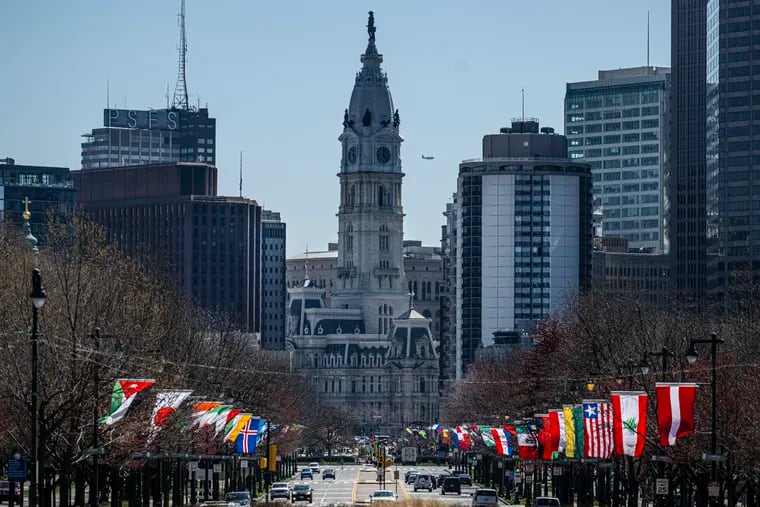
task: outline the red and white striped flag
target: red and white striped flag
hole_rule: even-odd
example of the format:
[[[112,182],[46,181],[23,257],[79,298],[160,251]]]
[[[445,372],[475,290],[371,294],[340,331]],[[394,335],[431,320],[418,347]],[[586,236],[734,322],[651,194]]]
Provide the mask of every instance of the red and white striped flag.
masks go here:
[[[612,420],[612,408],[610,403],[606,401],[596,400],[583,400],[583,407],[584,437],[584,458],[599,458],[606,459],[612,457],[613,447]]]
[[[691,434],[694,429],[694,409],[696,390],[697,385],[693,383],[656,383],[657,413],[661,446],[674,446],[677,440]]]
[[[636,457],[642,456],[646,434],[646,415],[648,398],[645,392],[625,392],[619,391],[611,393],[611,397],[613,416],[613,430],[615,451],[617,455],[626,455]]]

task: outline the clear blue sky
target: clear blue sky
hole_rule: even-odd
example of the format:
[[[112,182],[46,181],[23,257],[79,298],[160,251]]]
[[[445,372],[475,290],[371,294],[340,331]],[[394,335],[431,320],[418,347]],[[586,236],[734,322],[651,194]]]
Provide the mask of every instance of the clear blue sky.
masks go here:
[[[288,227],[288,254],[325,249],[328,241],[336,241],[341,122],[366,43],[367,10],[375,10],[378,49],[383,55],[395,106],[400,110],[404,179],[405,237],[437,246],[445,207],[456,187],[458,164],[464,159],[480,157],[482,135],[495,132],[521,113],[520,87],[525,87],[525,113],[562,132],[565,82],[594,80],[599,69],[646,65],[646,18],[650,10],[650,65],[670,65],[670,2],[666,0],[566,0],[400,1],[307,1],[187,0],[188,65],[187,76],[191,103],[207,104],[217,123],[217,159],[220,194],[238,195],[238,152],[244,151],[244,195],[281,214]],[[0,158],[11,156],[19,163],[79,167],[81,134],[102,125],[102,111],[106,106],[106,81],[110,81],[111,105],[136,109],[164,107],[167,83],[173,92],[176,79],[179,0],[50,1],[8,1],[0,3]],[[421,160],[420,153],[436,156],[434,161]]]

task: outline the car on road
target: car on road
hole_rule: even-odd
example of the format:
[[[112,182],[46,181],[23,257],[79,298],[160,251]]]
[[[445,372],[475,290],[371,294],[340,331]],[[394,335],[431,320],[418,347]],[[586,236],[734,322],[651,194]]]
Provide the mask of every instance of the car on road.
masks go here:
[[[535,507],[561,507],[561,503],[559,499],[555,497],[536,497],[534,504]]]
[[[290,501],[290,497],[291,493],[290,487],[288,483],[279,482],[272,484],[270,491],[270,499],[273,500],[279,499],[281,498]]]
[[[322,473],[322,479],[324,480],[329,478],[334,479],[336,478],[336,474],[335,470],[331,468],[326,468]]]
[[[498,505],[498,497],[497,493],[495,489],[476,489],[472,497],[472,507],[492,507]]]
[[[224,499],[228,506],[243,507],[251,507],[251,494],[247,491],[234,491],[226,493]]]
[[[392,502],[396,502],[397,498],[393,491],[389,490],[375,490],[369,497],[370,499],[370,503]]]
[[[8,501],[10,496],[10,485],[9,481],[3,480],[0,483],[0,501]],[[14,501],[18,501],[21,495],[21,490],[20,485],[16,483],[14,488],[15,490],[14,495]]]
[[[405,483],[408,484],[412,484],[414,483],[419,472],[415,471],[410,471],[405,474]]]
[[[311,469],[312,473],[316,474],[320,473],[320,464],[317,462],[313,462],[309,464],[309,468]]]
[[[451,476],[452,475],[448,472],[444,471],[437,476],[436,481],[436,487],[441,487],[443,480],[447,477]]]
[[[452,476],[444,478],[441,488],[441,494],[444,495],[447,493],[455,493],[461,495],[461,484],[460,480],[458,476]]]
[[[432,493],[434,486],[434,477],[429,474],[417,474],[416,478],[414,482],[414,490],[415,492],[421,489],[426,489]]]
[[[300,476],[301,480],[308,479],[312,480],[313,478],[312,470],[309,468],[305,468],[301,470]]]
[[[307,484],[296,484],[293,488],[291,497],[293,503],[300,500],[305,500],[312,504],[313,500],[313,492],[311,486]]]
[[[457,477],[459,477],[460,483],[461,485],[465,485],[472,486],[473,483],[472,478],[469,473],[459,473],[458,472]]]

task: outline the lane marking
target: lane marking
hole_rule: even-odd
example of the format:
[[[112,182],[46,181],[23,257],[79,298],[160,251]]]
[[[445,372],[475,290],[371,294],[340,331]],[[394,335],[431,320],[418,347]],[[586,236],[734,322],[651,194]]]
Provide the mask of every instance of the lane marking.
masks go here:
[[[359,482],[360,477],[362,470],[361,466],[357,471],[357,472],[352,491],[352,495],[351,499],[352,503],[356,504],[356,498]]]

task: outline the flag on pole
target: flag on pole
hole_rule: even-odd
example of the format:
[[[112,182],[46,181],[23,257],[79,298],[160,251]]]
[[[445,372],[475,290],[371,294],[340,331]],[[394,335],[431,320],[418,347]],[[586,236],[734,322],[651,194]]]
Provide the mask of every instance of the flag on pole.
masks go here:
[[[193,405],[192,410],[192,421],[189,426],[192,427],[196,425],[201,426],[204,419],[210,411],[222,404],[221,402],[212,402],[205,401],[201,402],[197,402]]]
[[[557,452],[564,453],[566,446],[566,433],[564,415],[562,409],[549,409],[549,415],[551,423],[553,446]]]
[[[224,441],[235,442],[238,436],[243,428],[252,417],[252,414],[248,413],[241,413],[236,416],[225,426],[225,432]]]
[[[613,416],[613,430],[615,451],[617,455],[626,455],[640,458],[643,452],[646,434],[647,395],[643,392],[619,392],[611,392],[611,397]]]
[[[551,460],[554,452],[551,423],[549,414],[535,414],[534,418],[541,422],[538,428],[538,442],[541,448],[541,458],[545,460]]]
[[[565,434],[565,456],[568,458],[580,458],[581,456],[576,456],[576,439],[575,424],[573,414],[573,409],[572,405],[564,405],[562,411],[562,416],[564,420]]]
[[[510,444],[510,440],[511,434],[502,428],[491,428],[490,431],[492,438],[496,448],[497,454],[501,455],[510,456],[512,455],[512,448]]]
[[[111,402],[109,414],[98,421],[102,424],[111,425],[122,419],[126,414],[139,395],[147,392],[154,384],[156,380],[150,379],[117,379],[112,390]]]
[[[469,434],[467,430],[461,426],[457,426],[455,429],[455,439],[456,447],[462,450],[468,450],[471,445],[471,439]]]
[[[244,454],[254,454],[260,433],[260,419],[256,418],[250,418],[242,428],[236,439],[236,452]]]
[[[612,419],[612,408],[609,402],[598,400],[584,400],[583,405],[584,439],[584,458],[598,458],[607,459],[612,456],[613,448]]]
[[[521,459],[538,459],[538,446],[535,437],[526,424],[516,425],[518,448],[518,454]]]
[[[156,396],[156,401],[151,419],[151,424],[154,429],[164,425],[168,418],[175,413],[182,403],[189,397],[192,392],[191,390],[182,390],[178,391],[159,391]]]
[[[697,385],[693,383],[656,383],[657,412],[660,440],[661,446],[674,446],[677,440],[691,434],[694,429],[694,407]]]
[[[575,458],[582,458],[584,455],[584,428],[583,407],[582,404],[573,406],[572,410],[575,434]]]
[[[492,433],[492,428],[488,426],[478,426],[478,432],[482,438],[484,443],[486,447],[495,447],[496,445],[494,440],[494,436]]]

